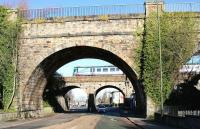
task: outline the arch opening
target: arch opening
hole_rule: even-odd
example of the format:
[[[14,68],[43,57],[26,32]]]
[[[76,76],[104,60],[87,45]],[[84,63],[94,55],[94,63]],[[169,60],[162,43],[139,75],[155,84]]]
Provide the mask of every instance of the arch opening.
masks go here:
[[[96,97],[98,93],[104,89],[109,88],[115,89],[116,90],[122,93],[122,94],[125,98],[125,94],[122,89],[119,88],[115,86],[109,85],[101,87],[100,88],[96,90],[95,95]]]
[[[100,88],[96,90],[95,95],[95,103],[97,111],[98,111],[98,107],[103,105],[106,108],[105,113],[106,111],[111,112],[119,112],[120,114],[125,112],[129,114],[130,115],[135,113],[135,96],[133,91],[128,97],[127,94],[124,92],[127,92],[123,89],[122,88],[124,87],[119,87],[111,85],[105,85],[107,86],[100,87]]]
[[[33,72],[26,85],[24,89],[23,96],[27,96],[22,99],[21,111],[32,110],[41,110],[42,108],[41,102],[42,98],[42,95],[49,78],[56,70],[65,64],[78,59],[89,58],[94,58],[104,60],[116,66],[122,70],[126,75],[129,79],[133,86],[136,94],[136,104],[137,102],[136,110],[138,114],[144,115],[146,112],[146,102],[145,95],[143,87],[140,83],[137,78],[137,76],[133,69],[122,59],[116,55],[111,52],[108,51],[100,48],[84,46],[75,46],[77,47],[72,47],[61,50],[52,54],[43,60],[37,67]]]
[[[98,89],[97,90],[95,93],[95,103],[97,111],[100,112],[99,107],[101,106],[105,106],[105,108],[104,112],[108,111],[112,112],[117,110],[115,109],[120,109],[118,108],[124,106],[125,93],[119,88],[115,86],[111,86],[111,85],[109,86],[104,86]]]
[[[68,108],[68,111],[73,112],[83,112],[87,111],[88,106],[87,102],[88,104],[88,97],[87,93],[82,89],[77,87],[72,89],[71,89],[67,92],[65,93],[64,97],[67,103],[66,104]]]

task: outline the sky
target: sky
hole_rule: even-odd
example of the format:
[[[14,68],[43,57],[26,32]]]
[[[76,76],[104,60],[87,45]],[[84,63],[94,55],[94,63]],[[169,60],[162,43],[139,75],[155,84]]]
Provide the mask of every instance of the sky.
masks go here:
[[[86,101],[88,99],[87,93],[81,89],[79,88],[76,88],[69,91],[67,94],[67,95],[70,95],[69,97],[73,97],[74,100],[76,100],[76,101]],[[71,93],[70,93],[71,92]],[[71,94],[71,95],[70,94]]]
[[[200,55],[195,55],[197,56],[193,56],[186,64],[189,64],[187,65],[192,64],[200,64]]]
[[[34,8],[42,8],[59,7],[66,7],[79,6],[83,6],[100,5],[104,5],[121,4],[143,4],[144,2],[144,0],[26,0],[28,4],[29,8],[33,9]],[[200,2],[200,0],[165,0],[165,3],[169,3],[186,2]],[[0,4],[5,3],[5,2],[8,3],[17,4],[19,0],[0,0]]]

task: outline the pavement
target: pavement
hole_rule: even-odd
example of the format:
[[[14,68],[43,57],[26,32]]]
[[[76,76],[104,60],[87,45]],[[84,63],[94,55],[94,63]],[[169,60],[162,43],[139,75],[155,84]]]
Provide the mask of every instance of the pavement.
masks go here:
[[[172,127],[165,125],[155,122],[142,118],[139,118],[127,117],[128,121],[129,120],[136,125],[142,129],[179,129],[181,128]]]

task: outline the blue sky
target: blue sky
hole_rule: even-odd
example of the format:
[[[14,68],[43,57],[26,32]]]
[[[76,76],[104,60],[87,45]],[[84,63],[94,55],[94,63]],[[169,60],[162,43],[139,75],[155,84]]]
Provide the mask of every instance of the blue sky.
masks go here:
[[[194,56],[185,64],[191,65],[194,64],[200,64],[200,56],[198,55]]]
[[[143,4],[144,2],[144,0],[27,0],[30,9],[31,8],[41,8],[58,7],[62,7],[77,6],[81,6],[98,5],[103,5],[120,4]],[[165,3],[169,3],[186,2],[200,2],[200,0],[165,0]],[[17,2],[21,0],[0,0],[0,4],[6,2],[14,4],[19,3]]]

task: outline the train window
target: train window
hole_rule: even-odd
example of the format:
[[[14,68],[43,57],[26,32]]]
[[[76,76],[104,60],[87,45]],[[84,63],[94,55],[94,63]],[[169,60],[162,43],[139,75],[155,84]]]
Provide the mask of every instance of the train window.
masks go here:
[[[103,72],[108,72],[108,68],[103,68]]]
[[[101,72],[101,68],[97,68],[97,72]]]
[[[116,71],[119,71],[119,68],[116,68]]]
[[[95,72],[95,68],[90,68],[90,72]]]
[[[115,71],[115,68],[110,68],[110,71],[113,72]]]

